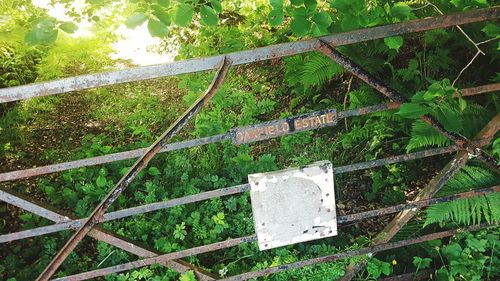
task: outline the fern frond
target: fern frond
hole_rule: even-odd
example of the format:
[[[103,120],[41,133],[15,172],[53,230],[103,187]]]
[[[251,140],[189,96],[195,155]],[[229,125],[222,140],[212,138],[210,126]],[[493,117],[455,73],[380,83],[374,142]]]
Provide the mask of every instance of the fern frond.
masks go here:
[[[500,221],[500,192],[477,197],[461,199],[454,201],[438,204],[431,206],[427,209],[427,218],[424,227],[431,224],[435,223],[456,222],[454,223],[465,225],[476,224],[482,221],[483,219],[489,223],[495,223]]]
[[[434,146],[443,147],[451,144],[451,141],[442,135],[429,125],[420,120],[417,120],[413,123],[412,128],[411,137],[406,147],[407,152],[420,148],[425,148],[430,146]]]
[[[480,167],[467,165],[454,175],[448,182],[441,190],[436,196],[445,196],[470,190],[471,187],[475,188],[485,188],[500,184],[500,179],[494,173],[487,169]]]
[[[468,102],[466,107],[461,116],[464,126],[462,132],[466,137],[472,137],[479,132],[480,128],[483,128],[493,116],[489,111],[482,106],[476,103]]]
[[[302,76],[300,80],[305,87],[305,88],[309,88],[312,86],[319,86],[325,83],[337,75],[340,75],[343,71],[342,67],[330,59],[318,53],[312,53],[302,68]]]

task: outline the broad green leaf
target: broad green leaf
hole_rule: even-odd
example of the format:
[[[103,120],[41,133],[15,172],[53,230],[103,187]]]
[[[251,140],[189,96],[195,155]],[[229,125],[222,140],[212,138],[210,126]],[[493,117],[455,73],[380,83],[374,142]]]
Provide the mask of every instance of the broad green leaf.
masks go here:
[[[320,27],[328,28],[332,22],[332,20],[329,14],[325,12],[319,12],[312,17],[312,21],[318,25]]]
[[[462,124],[459,112],[453,109],[449,106],[446,104],[442,105],[444,106],[439,106],[439,107],[435,112],[435,116],[438,120],[444,127],[446,130],[454,132],[458,132],[463,128],[463,124]]]
[[[273,9],[269,14],[268,19],[271,26],[277,26],[283,23],[284,18],[284,14],[282,9]]]
[[[176,24],[182,27],[187,27],[191,22],[194,12],[193,6],[186,4],[183,3],[178,5],[175,16],[174,21]]]
[[[71,22],[64,22],[59,25],[59,27],[60,29],[67,33],[74,33],[78,28],[78,27],[75,23]]]
[[[150,19],[148,22],[148,30],[152,37],[163,37],[167,34],[168,30],[168,27],[162,22],[154,19]]]
[[[165,7],[169,7],[170,3],[170,0],[157,0],[157,3],[162,6]]]
[[[492,37],[499,38],[500,36],[500,26],[495,24],[490,23],[486,25],[482,30],[487,36]]]
[[[222,6],[219,0],[211,0],[210,2],[212,7],[217,13],[221,13],[223,11]]]
[[[305,36],[309,31],[311,27],[311,23],[304,17],[296,17],[292,19],[291,24],[291,28],[293,33],[297,36]]]
[[[283,2],[285,1],[281,0],[269,0],[269,4],[275,9],[279,8],[283,8]]]
[[[406,4],[407,3],[399,2],[394,5],[391,10],[391,15],[401,20],[404,20],[409,19],[409,18],[411,14],[411,7]]]
[[[308,13],[315,12],[316,10],[317,4],[316,0],[304,0],[304,5],[306,8],[308,12]]]
[[[304,0],[292,0],[290,1],[292,5],[296,6],[300,6],[300,5],[304,4]]]
[[[50,44],[54,43],[57,38],[58,33],[58,29],[56,28],[57,20],[52,17],[45,17],[34,20],[34,24],[31,30],[27,33],[25,37],[25,41],[29,44],[35,45],[38,44]]]
[[[167,26],[169,26],[171,23],[171,18],[169,14],[162,10],[158,9],[153,12],[153,15],[158,19],[164,24]]]
[[[218,17],[217,14],[214,9],[206,5],[202,5],[200,9],[200,14],[202,23],[209,26],[213,26],[217,25],[218,21]]]
[[[384,42],[387,47],[394,50],[399,51],[400,48],[403,44],[403,37],[401,36],[394,36],[392,37],[388,37],[384,38]]]
[[[403,117],[406,118],[412,119],[420,117],[430,112],[429,108],[422,105],[417,104],[413,103],[403,103],[400,107],[398,114]]]
[[[152,176],[159,176],[161,173],[158,168],[154,167],[150,167],[148,170],[148,173]]]
[[[136,27],[141,25],[147,20],[147,16],[144,13],[140,12],[135,12],[128,16],[125,23],[128,28],[136,28]]]
[[[105,177],[101,175],[98,178],[97,176],[96,183],[97,187],[101,188],[106,186],[107,185],[107,181]]]

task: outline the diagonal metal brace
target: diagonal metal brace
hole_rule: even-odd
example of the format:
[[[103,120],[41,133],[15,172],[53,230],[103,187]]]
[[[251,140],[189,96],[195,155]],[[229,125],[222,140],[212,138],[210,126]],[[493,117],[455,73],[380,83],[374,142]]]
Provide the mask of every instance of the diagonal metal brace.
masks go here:
[[[52,206],[42,203],[36,201],[23,195],[0,187],[0,200],[17,207],[57,223],[62,223],[70,221],[75,218],[71,215],[57,209]],[[89,236],[93,238],[143,258],[147,258],[161,255],[162,253],[138,244],[138,243],[115,233],[103,229],[96,225],[89,233]],[[180,273],[190,270],[193,270],[199,279],[203,281],[216,280],[217,276],[205,270],[183,260],[179,259],[162,263],[160,264],[170,268]]]
[[[336,62],[354,75],[398,104],[409,102],[409,100],[394,90],[390,88],[356,64],[346,56],[337,51],[336,49],[327,42],[320,39],[318,50],[328,57]],[[460,149],[468,152],[471,157],[476,157],[487,165],[487,166],[498,174],[500,174],[499,166],[495,159],[483,151],[477,146],[472,143],[469,139],[459,134],[447,130],[442,126],[437,119],[430,115],[425,115],[419,118],[434,128],[441,134],[453,141]]]
[[[414,199],[414,201],[424,200],[432,198],[446,183],[449,179],[465,165],[470,156],[466,151],[459,151],[455,157],[435,176],[431,180],[419,193]],[[392,221],[373,239],[373,244],[379,244],[389,242],[403,227],[407,223],[415,216],[419,209],[418,207],[414,210],[406,210],[398,213]],[[500,128],[500,114],[498,114],[476,135],[475,139],[493,138]],[[365,267],[368,261],[360,261],[358,264],[351,266],[347,269],[346,273],[340,280],[346,281],[350,280],[361,270]]]
[[[147,150],[132,166],[128,171],[108,194],[105,198],[94,210],[84,223],[74,234],[57,254],[36,280],[47,281],[55,273],[58,268],[69,255],[77,245],[93,227],[101,221],[105,212],[117,198],[127,187],[133,180],[147,165],[152,158],[163,148],[167,145],[167,141],[171,139],[176,133],[182,129],[184,125],[196,115],[200,111],[202,107],[208,103],[222,84],[227,74],[231,64],[229,60],[224,57],[219,66],[219,68],[210,86],[205,93],[168,128]]]

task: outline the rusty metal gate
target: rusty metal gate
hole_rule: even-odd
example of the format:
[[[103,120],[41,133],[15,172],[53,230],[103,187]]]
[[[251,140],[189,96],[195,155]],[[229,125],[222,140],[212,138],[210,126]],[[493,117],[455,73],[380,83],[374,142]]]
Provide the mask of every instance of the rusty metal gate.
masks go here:
[[[216,280],[220,277],[186,262],[181,258],[236,246],[240,244],[256,241],[256,235],[237,238],[166,254],[147,249],[116,234],[102,229],[97,225],[101,223],[218,197],[248,192],[250,187],[246,184],[214,190],[184,197],[106,213],[107,209],[156,154],[176,150],[229,140],[236,145],[274,138],[281,136],[335,125],[338,120],[397,108],[407,100],[400,94],[372,76],[334,48],[339,46],[408,33],[425,31],[500,18],[500,7],[489,8],[352,31],[310,40],[287,43],[221,55],[187,60],[170,63],[68,78],[47,82],[9,88],[0,90],[0,103],[22,100],[35,97],[67,93],[73,91],[160,77],[217,69],[215,77],[205,93],[147,149],[140,149],[0,174],[0,182],[10,181],[83,167],[128,159],[139,158],[129,170],[87,218],[69,217],[52,207],[43,205],[6,189],[0,188],[0,200],[50,220],[55,224],[9,234],[0,235],[0,243],[71,229],[75,232],[37,280],[48,280],[81,240],[87,235],[141,257],[139,260],[56,279],[61,280],[83,280],[154,264],[160,264],[181,272],[193,269],[200,280]],[[354,75],[393,101],[391,102],[352,110],[315,112],[280,120],[276,120],[249,127],[235,128],[225,134],[174,143],[166,143],[208,103],[222,83],[231,66],[284,57],[311,51],[319,51],[339,64]],[[336,221],[340,224],[393,213],[399,213],[373,241],[373,245],[359,249],[272,267],[225,278],[222,280],[245,280],[294,268],[366,254],[372,255],[377,252],[396,248],[453,235],[462,229],[449,230],[391,243],[391,238],[423,207],[438,203],[500,191],[499,185],[439,198],[432,198],[442,186],[472,158],[477,158],[495,172],[499,172],[497,161],[480,149],[489,144],[499,129],[500,114],[498,114],[471,140],[447,130],[432,116],[426,115],[420,118],[452,141],[454,145],[343,166],[333,168],[334,173],[339,174],[442,154],[456,153],[454,157],[420,192],[412,202],[365,212],[339,216]],[[252,129],[279,122],[289,123],[293,120],[301,120],[312,116],[324,116],[323,121],[313,126],[299,127],[288,125],[279,130]],[[472,96],[500,90],[500,82],[461,90],[461,96]],[[342,280],[349,280],[365,265],[366,261],[348,269]],[[470,230],[476,230],[492,226],[480,223],[466,228]]]

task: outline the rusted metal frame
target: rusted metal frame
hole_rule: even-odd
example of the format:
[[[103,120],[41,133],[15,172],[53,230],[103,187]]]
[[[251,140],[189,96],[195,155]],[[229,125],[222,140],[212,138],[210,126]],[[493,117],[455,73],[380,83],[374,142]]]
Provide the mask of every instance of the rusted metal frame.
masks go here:
[[[137,158],[145,152],[146,148],[132,150],[78,160],[32,168],[8,172],[0,173],[0,182],[10,181],[47,174],[64,171],[72,169],[125,160]],[[208,144],[217,143],[222,141],[231,139],[231,134],[228,133],[173,143],[160,150],[160,153],[194,147]],[[361,108],[343,111],[337,113],[337,119],[341,119],[355,116],[359,116],[399,108],[399,103],[391,102]],[[493,92],[500,89],[500,83],[496,83],[460,90],[463,96],[470,96]],[[459,96],[457,92],[456,97]]]
[[[495,187],[480,189],[439,198],[408,203],[379,209],[370,211],[346,215],[337,217],[338,223],[346,223],[397,212],[403,209],[407,209],[418,208],[444,202],[488,194],[494,192],[500,192],[500,186],[495,186]],[[93,232],[100,235],[95,238],[116,246],[115,239],[121,240],[120,238],[116,238],[113,234],[107,234],[94,228]],[[132,250],[136,254],[142,257],[149,257],[156,256],[159,254],[136,245],[132,245]],[[245,191],[249,188],[244,185],[240,185],[238,189],[233,191],[234,194]],[[54,216],[60,216],[65,219],[69,219],[69,218],[54,212]],[[122,248],[124,241],[119,241],[117,246]],[[205,278],[200,278],[203,280],[211,280],[209,276],[204,275]],[[106,239],[101,237],[103,234],[111,237]],[[181,260],[176,260],[176,262],[185,262]],[[20,202],[17,198],[15,202]],[[126,246],[124,250],[129,250]],[[138,249],[134,249],[134,247],[139,247]],[[109,241],[110,238],[113,241]]]
[[[0,175],[0,182],[16,180],[36,176],[58,172],[64,171],[72,169],[96,165],[137,158],[144,154],[147,148],[138,149],[89,158],[61,163],[48,165],[40,167],[33,168],[2,173]],[[160,153],[194,147],[202,145],[220,142],[230,138],[229,134],[222,134],[218,135],[173,143],[162,149],[158,152]]]
[[[459,151],[455,157],[435,176],[428,183],[417,195],[414,199],[414,201],[429,199],[433,197],[457,171],[463,167],[470,158],[471,155],[465,151]],[[373,239],[373,244],[389,242],[399,230],[415,216],[418,211],[418,207],[416,210],[407,210],[397,214],[393,220]],[[500,114],[497,114],[475,137],[475,139],[484,139],[493,138],[500,128]],[[364,261],[348,267],[346,274],[340,280],[346,281],[354,278],[356,274],[366,266],[367,261]]]
[[[101,221],[104,214],[109,207],[141,171],[146,167],[149,162],[162,148],[166,146],[168,141],[190,120],[209,102],[219,88],[227,74],[232,62],[224,56],[218,66],[218,70],[211,84],[205,93],[168,128],[148,149],[132,166],[124,176],[119,181],[100,204],[96,207],[92,213],[68,241],[39,276],[36,280],[43,281],[48,280],[55,273],[57,269],[69,255],[77,245],[93,227]]]
[[[222,280],[227,281],[246,280],[264,276],[295,268],[299,268],[320,263],[331,262],[341,259],[350,258],[356,256],[368,254],[369,255],[375,252],[385,251],[434,240],[452,236],[463,231],[476,231],[493,226],[494,225],[480,224],[461,228],[438,232],[421,236],[416,238],[408,239],[395,242],[385,243],[377,245],[365,247],[360,249],[347,251],[321,257],[285,264],[264,269],[252,272],[250,272],[222,279]]]
[[[70,221],[75,218],[72,216],[45,204],[33,201],[32,199],[12,191],[2,190],[0,187],[0,199],[5,202],[57,223],[62,223]],[[96,226],[89,232],[89,236],[95,239],[106,243],[140,257],[144,258],[156,256],[161,254],[161,252],[156,251],[137,244],[137,243],[117,234],[115,234]],[[201,268],[199,268],[182,260],[174,260],[161,264],[171,268],[180,273],[190,270],[194,270],[195,273],[200,280],[216,280],[215,276],[211,273]]]
[[[359,66],[352,61],[346,56],[337,51],[334,47],[327,42],[321,42],[319,49],[320,52],[336,62],[357,77],[393,101],[399,104],[402,104],[409,101],[408,99],[386,85],[381,81],[375,78]],[[459,134],[446,130],[438,120],[431,115],[427,114],[419,118],[434,128],[441,134],[453,141],[460,149],[465,150],[469,153],[476,156],[480,160],[484,162],[487,166],[498,174],[500,173],[496,159],[487,154],[465,137]]]
[[[249,184],[241,184],[241,185],[204,192],[197,194],[179,198],[173,199],[166,201],[153,203],[116,211],[104,214],[101,223],[132,216],[144,214],[150,212],[167,209],[173,207],[202,201],[210,199],[242,193],[250,190]],[[78,229],[84,223],[86,219],[82,219],[68,220],[62,221],[56,224],[45,226],[8,234],[0,235],[0,243],[4,243],[36,236],[47,234],[70,229]],[[11,203],[12,199],[19,200],[17,197],[7,192],[0,193],[0,200]],[[38,206],[38,209],[42,209],[38,213],[45,211],[43,207]],[[25,209],[22,204],[13,204],[15,205]],[[32,212],[36,214],[38,212]]]
[[[103,216],[102,222],[106,222],[117,219],[125,218],[130,216],[137,215],[185,204],[198,202],[204,200],[246,192],[250,189],[248,184],[241,185],[209,191],[193,195],[174,199],[168,201],[152,203],[108,213]],[[402,155],[392,156],[385,158],[336,167],[332,168],[335,175],[365,169],[373,168],[386,165],[429,157],[443,154],[453,152],[457,150],[456,146],[448,146],[450,147],[436,148]],[[78,229],[86,219],[77,219],[56,224],[8,234],[0,235],[0,243],[3,243],[26,238],[47,234],[69,229]],[[484,145],[490,142],[491,138],[487,138],[475,142],[479,145]],[[0,200],[7,201],[10,198],[4,198],[0,192]]]
[[[489,227],[491,225],[483,224],[457,229],[449,230],[426,235],[416,238],[366,247],[358,249],[301,261],[268,268],[262,270],[251,272],[229,277],[222,280],[245,280],[267,275],[294,268],[298,268],[310,265],[338,260],[366,254],[393,249],[406,246],[451,236],[464,230],[471,231],[475,231]],[[256,234],[244,237],[231,239],[224,241],[167,254],[156,257],[143,259],[135,261],[100,269],[55,279],[58,281],[72,281],[83,280],[126,271],[158,263],[164,261],[210,252],[236,246],[243,243],[253,242],[257,240]]]
[[[233,65],[245,64],[299,54],[316,50],[319,44],[318,39],[278,44],[259,48],[220,55],[193,59],[142,67],[67,78],[46,82],[8,88],[0,90],[0,103],[8,102],[75,91],[128,82],[138,81],[168,76],[211,70],[225,57],[233,61]],[[500,7],[481,9],[453,14],[413,20],[399,23],[357,30],[321,37],[320,39],[336,46],[345,45],[373,40],[407,33],[418,32],[495,19],[500,17]]]

